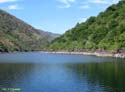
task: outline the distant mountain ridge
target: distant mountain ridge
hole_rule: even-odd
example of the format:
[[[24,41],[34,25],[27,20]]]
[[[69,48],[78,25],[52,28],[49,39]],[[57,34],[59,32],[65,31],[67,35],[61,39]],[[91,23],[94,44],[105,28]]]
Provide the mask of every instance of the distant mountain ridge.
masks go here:
[[[45,31],[38,29],[36,30],[39,30],[40,34],[45,38],[49,40],[47,41],[50,42],[54,40],[56,38],[60,36],[60,34],[58,34],[50,32]]]
[[[54,34],[42,31],[39,30],[34,28],[28,24],[12,15],[2,10],[0,10],[0,52],[4,52],[21,51],[29,51],[38,50],[42,50],[47,46],[49,42],[53,40],[55,37],[59,36],[58,34]]]
[[[90,17],[86,22],[78,24],[73,28],[69,30],[64,34],[57,38],[50,44],[49,48],[52,50],[67,50],[71,51],[78,50],[82,51],[83,50],[103,50],[114,51],[122,49],[125,49],[125,0],[121,0],[120,2],[111,6],[107,8],[105,12],[101,12],[97,17]]]

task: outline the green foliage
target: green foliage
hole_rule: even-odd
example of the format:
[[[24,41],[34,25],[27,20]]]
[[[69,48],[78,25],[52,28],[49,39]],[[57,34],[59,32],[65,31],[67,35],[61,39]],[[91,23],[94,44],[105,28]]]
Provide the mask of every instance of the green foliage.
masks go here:
[[[115,50],[125,48],[125,13],[125,1],[123,0],[116,4],[115,4],[109,7],[105,12],[101,12],[97,17],[90,17],[86,22],[79,24],[78,24],[73,28],[72,29],[67,31],[65,34],[58,38],[53,41],[50,45],[50,49],[59,50],[79,50],[83,49],[92,50],[100,49],[109,50]]]
[[[58,35],[47,32],[46,32],[39,30],[36,29],[32,27],[26,23],[20,20],[4,11],[0,10],[0,53],[1,51],[5,52],[20,51],[25,51],[40,50],[44,49],[48,44],[49,42],[55,38],[55,36],[59,36]]]

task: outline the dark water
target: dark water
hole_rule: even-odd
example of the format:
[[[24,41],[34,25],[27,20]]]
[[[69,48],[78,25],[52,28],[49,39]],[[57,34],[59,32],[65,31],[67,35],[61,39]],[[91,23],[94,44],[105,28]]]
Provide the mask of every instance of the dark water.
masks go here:
[[[20,91],[14,91],[10,90],[6,91],[0,90],[0,92],[125,92],[125,60],[123,59],[109,58],[104,58],[92,56],[73,55],[53,54],[46,54],[34,52],[32,53],[25,53],[5,54],[0,54],[0,88],[20,88]]]

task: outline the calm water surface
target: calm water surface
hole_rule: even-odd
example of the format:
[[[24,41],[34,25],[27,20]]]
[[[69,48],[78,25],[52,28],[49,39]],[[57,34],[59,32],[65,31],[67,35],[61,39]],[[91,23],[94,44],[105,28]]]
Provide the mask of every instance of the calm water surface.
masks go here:
[[[125,60],[123,59],[109,58],[104,58],[92,56],[74,55],[53,54],[48,54],[36,52],[32,52],[34,53],[25,53],[5,54],[0,54],[0,88],[19,88],[22,90],[18,91],[4,91],[0,90],[0,92],[125,92]]]

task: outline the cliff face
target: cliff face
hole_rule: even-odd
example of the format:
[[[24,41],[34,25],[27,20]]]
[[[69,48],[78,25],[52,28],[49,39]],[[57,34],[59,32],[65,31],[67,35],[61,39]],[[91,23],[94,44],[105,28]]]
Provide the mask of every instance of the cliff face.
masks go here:
[[[29,25],[23,21],[22,21],[19,19],[2,10],[0,10],[0,50],[1,52],[22,51],[40,50],[44,49],[44,48],[48,43],[51,40],[49,39],[53,40],[55,36],[52,37],[51,35],[46,32],[38,30]]]
[[[50,45],[50,49],[55,50],[90,50],[98,50],[96,49],[105,50],[114,50],[125,49],[125,0],[121,0],[118,4],[115,4],[107,8],[105,12],[101,12],[97,17],[90,17],[86,22],[79,24],[79,23],[73,28],[69,30],[64,34],[53,41]]]

